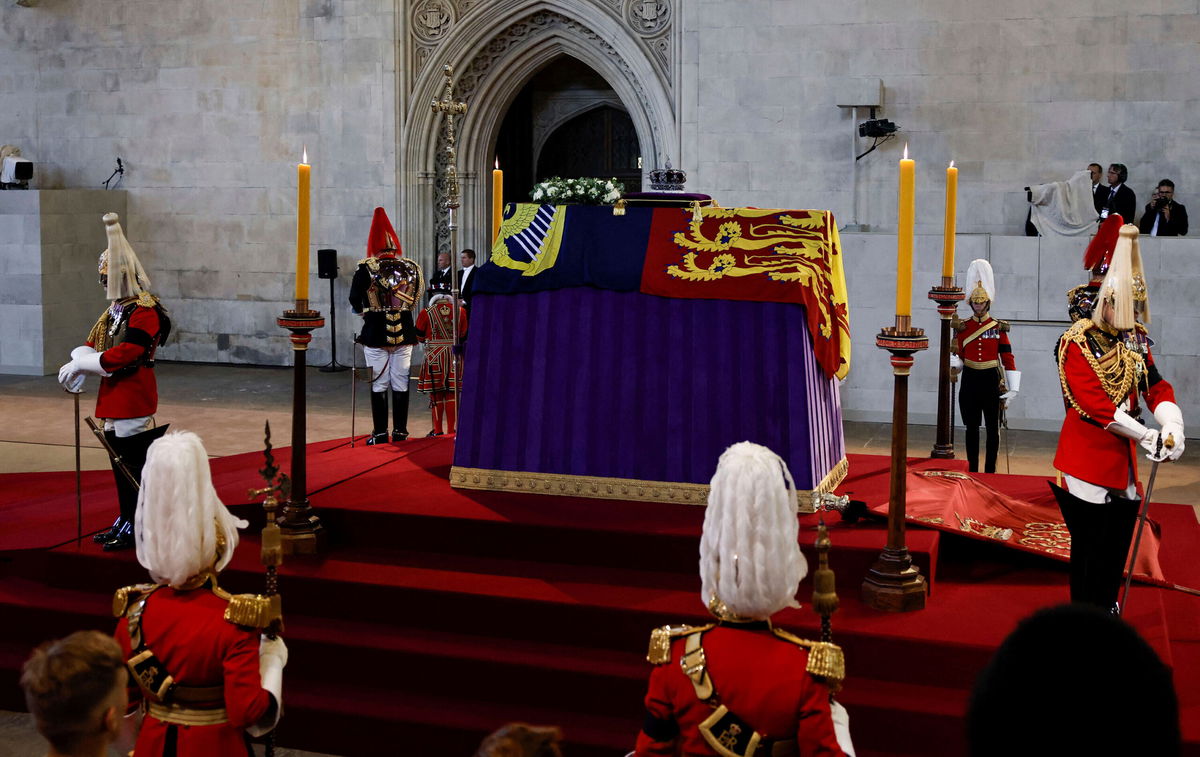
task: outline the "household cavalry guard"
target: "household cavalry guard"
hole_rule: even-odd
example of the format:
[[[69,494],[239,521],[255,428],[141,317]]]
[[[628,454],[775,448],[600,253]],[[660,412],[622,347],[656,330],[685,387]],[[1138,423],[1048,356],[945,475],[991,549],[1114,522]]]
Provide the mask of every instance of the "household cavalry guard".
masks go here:
[[[1070,588],[1072,601],[1085,602],[1114,611],[1140,503],[1137,487],[1137,457],[1140,450],[1152,461],[1177,461],[1184,451],[1184,421],[1172,387],[1158,372],[1145,326],[1150,320],[1149,298],[1138,244],[1138,227],[1130,224],[1122,225],[1089,317],[1080,317],[1060,339],[1057,351],[1058,369],[1066,412],[1053,465],[1064,474],[1065,489],[1051,485],[1071,536]],[[1157,430],[1145,426],[1140,398],[1161,428]]]
[[[772,625],[770,617],[786,607],[798,607],[795,596],[808,567],[799,546],[795,484],[783,460],[764,447],[745,441],[728,448],[722,455],[711,483],[700,548],[701,598],[717,621],[702,626],[664,626],[651,633],[648,661],[654,664],[645,700],[646,713],[634,754],[640,757],[652,755],[721,755],[725,757],[780,757],[784,755],[853,755],[846,710],[831,698],[845,677],[842,650],[832,643],[804,640]]]
[[[408,438],[409,377],[413,345],[417,342],[413,311],[420,308],[424,284],[423,271],[414,261],[404,258],[397,235],[383,208],[377,207],[374,212],[367,248],[367,257],[360,261],[352,282],[349,298],[353,312],[363,318],[362,329],[357,339],[363,346],[366,363],[371,372],[371,399],[373,430],[368,446],[388,442],[388,388],[392,393],[392,423],[391,441],[400,442]]]
[[[238,543],[238,529],[248,525],[230,513],[215,493],[205,449],[198,436],[189,432],[172,432],[151,444],[142,476],[142,488],[136,512],[136,545],[138,562],[148,570],[153,582],[121,588],[113,597],[113,614],[119,619],[115,636],[125,653],[130,674],[131,701],[145,712],[134,752],[139,757],[198,757],[210,755],[252,755],[246,736],[261,736],[274,728],[282,709],[282,674],[288,651],[282,639],[268,639],[259,632],[279,619],[278,596],[232,595],[219,587],[216,576],[229,563]]]
[[[965,445],[970,472],[979,472],[979,428],[982,420],[986,428],[985,473],[995,473],[999,446],[1000,414],[1010,400],[1018,395],[1021,374],[1016,368],[1008,335],[1009,323],[991,317],[990,311],[995,295],[994,275],[990,263],[982,258],[970,262],[967,273],[967,285],[971,287],[968,299],[973,315],[963,321],[956,316],[952,321],[955,336],[951,358],[951,369],[963,373],[958,400],[965,429]]]
[[[149,292],[150,280],[124,234],[116,212],[103,215],[108,246],[99,256],[99,280],[111,303],[93,326],[85,344],[71,351],[71,360],[59,370],[59,381],[68,392],[81,393],[87,373],[101,376],[95,413],[104,423],[104,433],[113,457],[112,464],[118,494],[119,512],[111,527],[94,535],[94,541],[101,543],[106,551],[130,548],[134,545],[133,519],[138,497],[138,489],[120,469],[122,464],[134,481],[139,481],[148,446],[166,431],[167,426],[155,427],[158,397],[154,365],[155,351],[170,334],[171,322],[159,299]]]

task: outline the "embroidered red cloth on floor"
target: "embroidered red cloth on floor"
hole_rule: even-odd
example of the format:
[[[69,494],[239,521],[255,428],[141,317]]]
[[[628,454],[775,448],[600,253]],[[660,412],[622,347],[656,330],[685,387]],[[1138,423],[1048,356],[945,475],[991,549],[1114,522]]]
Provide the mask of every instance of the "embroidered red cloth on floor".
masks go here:
[[[1069,561],[1070,535],[1047,485],[1044,497],[1020,498],[1006,494],[968,473],[922,467],[908,470],[906,478],[906,522],[1000,543],[1024,551],[1044,554],[1063,561]],[[1159,544],[1159,525],[1148,518],[1138,553],[1134,575],[1159,583],[1166,583],[1158,558]],[[870,508],[882,514],[887,514],[887,502]]]

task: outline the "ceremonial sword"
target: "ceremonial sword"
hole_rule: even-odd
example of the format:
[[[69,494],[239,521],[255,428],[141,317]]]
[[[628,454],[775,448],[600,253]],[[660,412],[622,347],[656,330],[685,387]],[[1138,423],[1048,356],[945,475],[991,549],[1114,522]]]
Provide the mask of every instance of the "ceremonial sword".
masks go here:
[[[1118,614],[1123,615],[1127,598],[1129,593],[1136,559],[1139,549],[1147,516],[1148,510],[1158,468],[1161,460],[1154,460],[1148,482],[1145,490],[1141,509],[1138,517],[1139,521],[1138,527],[1131,551],[1121,599],[1118,606]],[[1164,447],[1170,451],[1175,445],[1173,435],[1168,435],[1165,441],[1160,438],[1158,442],[1159,452]]]

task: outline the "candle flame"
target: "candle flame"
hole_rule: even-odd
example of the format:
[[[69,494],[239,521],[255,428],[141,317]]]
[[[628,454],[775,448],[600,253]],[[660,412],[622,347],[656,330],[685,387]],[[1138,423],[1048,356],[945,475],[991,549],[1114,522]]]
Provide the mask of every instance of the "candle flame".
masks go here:
[[[906,142],[903,155],[903,159],[908,159],[908,145]]]
[[[498,156],[496,156],[495,161],[495,169],[498,170],[499,170],[498,160]]]
[[[950,168],[953,168],[954,166],[954,161],[952,160],[949,165]]]
[[[308,164],[307,150],[305,145],[303,151],[302,163],[304,164]]]

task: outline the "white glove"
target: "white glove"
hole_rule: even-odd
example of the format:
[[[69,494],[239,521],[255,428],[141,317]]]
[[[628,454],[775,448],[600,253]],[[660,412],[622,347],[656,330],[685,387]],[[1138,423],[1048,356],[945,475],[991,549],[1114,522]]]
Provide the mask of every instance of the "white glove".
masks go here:
[[[1014,370],[1005,370],[1005,382],[1007,387],[1007,391],[1001,395],[1000,399],[1007,404],[1008,401],[1016,397],[1019,391],[1021,372]]]
[[[957,372],[961,372],[963,365],[963,361],[957,354],[951,353],[949,357],[949,365],[951,370]]]
[[[109,372],[105,371],[101,365],[101,353],[97,352],[92,348],[84,346],[72,350],[72,360],[60,368],[59,375],[59,383],[69,391],[78,392],[82,387],[84,373],[92,373],[104,377],[111,376]]]
[[[258,721],[246,729],[251,736],[257,738],[269,732],[276,726],[282,713],[282,674],[288,658],[287,648],[282,638],[270,639],[263,635],[260,640],[260,675],[263,689],[271,693],[274,698],[272,704]]]
[[[1114,412],[1114,421],[1106,425],[1106,430],[1123,437],[1131,439],[1139,443],[1147,452],[1147,458],[1156,462],[1166,459],[1168,452],[1165,448],[1159,445],[1159,432],[1148,428],[1131,417],[1124,410],[1117,408]]]
[[[1152,413],[1161,426],[1160,435],[1164,442],[1164,449],[1168,438],[1173,442],[1173,446],[1168,449],[1167,460],[1174,461],[1179,459],[1183,453],[1185,445],[1185,433],[1181,408],[1173,402],[1165,401],[1159,403]]]
[[[835,700],[831,702],[831,710],[835,733],[838,744],[841,749],[847,757],[856,757],[853,745],[851,740],[849,726],[849,717],[847,712],[843,705]]]

